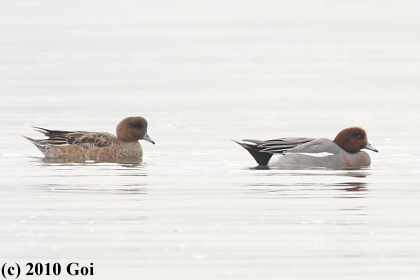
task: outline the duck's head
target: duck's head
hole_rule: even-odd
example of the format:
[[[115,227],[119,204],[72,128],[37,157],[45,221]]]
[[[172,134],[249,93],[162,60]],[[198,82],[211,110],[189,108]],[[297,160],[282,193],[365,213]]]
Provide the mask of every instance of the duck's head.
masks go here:
[[[354,127],[350,127],[342,130],[338,134],[333,141],[335,143],[343,149],[349,153],[356,153],[360,151],[360,150],[364,148],[377,152],[379,151],[373,147],[368,141],[366,131],[361,127],[356,126]]]
[[[156,143],[148,136],[147,131],[147,127],[148,125],[146,120],[142,117],[129,117],[124,119],[117,125],[116,132],[118,138],[124,141],[128,142],[132,142],[137,141],[143,139],[154,144]]]

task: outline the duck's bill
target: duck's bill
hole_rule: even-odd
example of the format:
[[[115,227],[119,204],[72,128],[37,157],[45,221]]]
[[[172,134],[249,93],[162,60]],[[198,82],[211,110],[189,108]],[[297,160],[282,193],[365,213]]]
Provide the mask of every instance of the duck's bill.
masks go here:
[[[143,138],[143,139],[152,143],[153,144],[155,144],[155,142],[151,139],[147,133],[146,133]]]
[[[375,152],[377,152],[379,151],[375,148],[368,142],[364,148],[371,150]]]

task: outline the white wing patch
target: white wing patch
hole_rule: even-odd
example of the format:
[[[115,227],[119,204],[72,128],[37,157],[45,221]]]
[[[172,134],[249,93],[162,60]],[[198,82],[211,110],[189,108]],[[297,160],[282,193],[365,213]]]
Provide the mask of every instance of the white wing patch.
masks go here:
[[[335,154],[327,152],[322,152],[320,153],[289,153],[291,154],[298,154],[310,156],[315,157],[322,158],[320,157],[325,157],[330,156]],[[288,153],[285,153],[286,156]]]

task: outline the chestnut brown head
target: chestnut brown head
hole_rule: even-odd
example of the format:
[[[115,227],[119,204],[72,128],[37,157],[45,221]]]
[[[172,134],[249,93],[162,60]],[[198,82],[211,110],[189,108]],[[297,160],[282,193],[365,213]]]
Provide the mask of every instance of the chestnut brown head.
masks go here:
[[[143,139],[154,144],[156,143],[148,136],[147,131],[147,127],[148,125],[146,120],[142,117],[129,117],[122,120],[117,126],[116,131],[117,137],[121,140],[128,142],[132,142],[137,141]]]
[[[366,131],[361,127],[356,126],[354,127],[350,127],[340,131],[333,141],[335,143],[343,149],[349,153],[356,153],[360,151],[360,150],[364,148],[377,152],[379,151],[373,147],[368,141]]]

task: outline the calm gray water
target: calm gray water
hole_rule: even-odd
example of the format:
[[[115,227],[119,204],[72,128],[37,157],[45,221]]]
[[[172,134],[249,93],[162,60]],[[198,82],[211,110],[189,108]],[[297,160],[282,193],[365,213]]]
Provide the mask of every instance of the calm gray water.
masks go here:
[[[357,1],[302,0],[290,1],[250,1],[228,0],[166,1],[119,0],[98,1],[9,0],[0,2],[0,261],[0,265],[18,263],[26,274],[26,263],[61,263],[61,276],[31,276],[41,279],[223,279],[418,279],[420,271],[420,130],[420,43],[419,0]],[[252,156],[229,139],[264,139],[293,136],[334,138],[341,129],[353,125],[365,126],[370,141],[380,152],[371,154],[372,166],[358,170],[298,170],[256,169]],[[149,122],[149,134],[157,143],[141,142],[145,154],[142,162],[104,163],[93,162],[71,163],[45,160],[40,152],[20,135],[40,137],[30,126],[70,130],[114,131],[118,122],[125,117],[143,115]],[[73,261],[93,269],[94,276],[68,276],[65,266]]]

